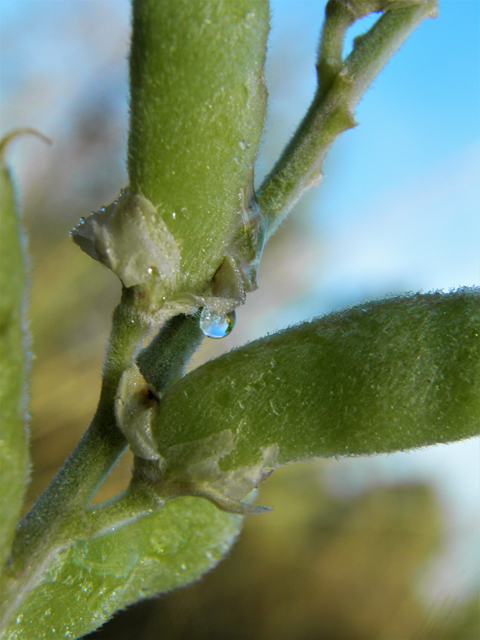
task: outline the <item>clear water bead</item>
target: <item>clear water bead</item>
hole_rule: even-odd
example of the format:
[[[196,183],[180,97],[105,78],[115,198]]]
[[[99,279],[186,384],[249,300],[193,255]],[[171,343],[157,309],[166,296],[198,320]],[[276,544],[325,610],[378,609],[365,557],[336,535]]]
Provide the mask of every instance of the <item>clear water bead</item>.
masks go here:
[[[236,319],[236,314],[234,310],[222,316],[220,316],[204,307],[201,313],[200,320],[200,327],[205,336],[215,339],[219,339],[224,337],[231,333],[235,325]]]

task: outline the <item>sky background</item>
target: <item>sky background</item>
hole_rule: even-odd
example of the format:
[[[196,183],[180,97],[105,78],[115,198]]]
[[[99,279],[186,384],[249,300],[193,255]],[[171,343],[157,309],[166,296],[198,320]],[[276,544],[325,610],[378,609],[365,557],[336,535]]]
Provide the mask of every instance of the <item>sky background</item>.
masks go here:
[[[260,272],[260,289],[239,313],[238,328],[224,341],[227,347],[344,306],[394,292],[444,289],[480,284],[480,0],[443,0],[438,19],[424,22],[379,76],[358,107],[355,118],[361,125],[341,135],[326,160],[324,185],[309,194],[292,215],[291,237],[280,244],[286,258],[276,265],[273,292],[266,287],[273,282],[267,247],[265,273]],[[125,0],[2,0],[0,11],[0,108],[2,133],[26,125],[37,129],[55,141],[55,154],[64,154],[64,172],[54,185],[59,197],[85,206],[84,214],[110,201],[127,178],[124,166],[127,132],[127,55],[129,35],[129,3]],[[432,568],[427,587],[434,600],[453,597],[480,584],[480,438],[466,442],[403,454],[330,463],[329,474],[333,490],[346,493],[375,482],[426,479],[434,483],[444,507],[448,525],[449,555]],[[272,0],[272,26],[267,73],[270,100],[267,122],[257,168],[258,180],[269,170],[307,108],[315,88],[314,59],[325,2],[317,0]],[[31,185],[51,178],[49,152],[37,140],[26,140],[13,149],[11,158],[24,195]],[[75,127],[83,126],[90,136],[106,136],[90,125],[98,111],[108,114],[106,128],[112,142],[108,148],[101,144],[72,171],[68,162],[69,152],[81,155]],[[67,207],[54,221],[59,234],[66,236],[75,220]],[[361,32],[371,22],[370,18],[356,29]]]

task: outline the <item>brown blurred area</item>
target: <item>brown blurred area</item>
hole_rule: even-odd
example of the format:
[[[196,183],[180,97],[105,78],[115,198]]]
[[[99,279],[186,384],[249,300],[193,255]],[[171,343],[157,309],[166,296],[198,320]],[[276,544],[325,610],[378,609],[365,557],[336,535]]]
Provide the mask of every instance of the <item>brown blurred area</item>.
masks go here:
[[[422,600],[416,587],[419,574],[441,543],[442,531],[439,505],[431,490],[423,484],[380,486],[349,499],[334,499],[326,488],[321,465],[296,464],[276,472],[259,491],[259,503],[274,505],[274,513],[247,518],[240,540],[225,560],[213,571],[191,586],[137,605],[119,614],[102,628],[88,637],[97,640],[184,640],[473,640],[478,638],[478,598],[455,610],[434,610]]]

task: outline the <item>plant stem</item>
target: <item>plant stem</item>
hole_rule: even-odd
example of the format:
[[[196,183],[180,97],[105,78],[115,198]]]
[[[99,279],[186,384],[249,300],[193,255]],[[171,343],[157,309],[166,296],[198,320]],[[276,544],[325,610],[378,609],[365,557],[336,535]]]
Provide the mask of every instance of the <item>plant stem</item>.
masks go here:
[[[154,387],[156,392],[160,394],[177,378],[181,376],[190,358],[200,345],[204,337],[199,325],[199,315],[189,315],[179,314],[168,321],[147,347],[139,353],[136,361],[145,380]]]
[[[343,66],[343,48],[345,35],[348,28],[356,21],[357,17],[349,5],[343,2],[330,0],[327,4],[325,10],[325,19],[322,30],[318,54],[317,66],[318,93],[325,95],[331,87],[333,81]]]
[[[124,289],[121,301],[113,315],[111,339],[104,368],[102,389],[97,410],[87,431],[46,490],[19,524],[14,542],[10,564],[5,574],[5,583],[0,606],[0,620],[11,616],[31,588],[36,584],[53,557],[71,537],[71,524],[93,495],[127,445],[125,437],[117,427],[114,412],[114,399],[120,378],[125,368],[131,364],[140,343],[150,328],[140,321],[134,291],[130,289]]]
[[[49,486],[20,524],[13,558],[14,563],[18,548],[24,548],[23,539],[28,540],[28,546],[36,536],[42,536],[44,527],[51,528],[53,522],[58,519],[63,520],[67,512],[83,507],[87,504],[118,458],[126,447],[126,440],[117,426],[114,411],[114,400],[120,378],[124,370],[131,364],[140,343],[150,329],[136,317],[131,290],[124,289],[120,303],[113,314],[111,338],[104,368],[102,388],[97,410],[89,427],[75,449],[70,455]]]
[[[131,484],[122,494],[103,504],[92,507],[82,512],[72,525],[75,529],[72,533],[76,539],[92,539],[109,533],[159,509],[164,505],[165,501],[156,496],[152,490],[143,483]]]
[[[326,154],[336,137],[345,130],[355,126],[353,111],[368,87],[386,63],[411,33],[425,18],[435,15],[436,0],[429,0],[404,7],[386,11],[366,34],[355,40],[354,49],[343,64],[339,64],[341,47],[346,29],[351,19],[345,14],[327,12],[319,53],[318,65],[319,85],[310,108],[284,152],[257,192],[257,198],[268,223],[268,238],[272,235],[302,195],[310,188],[319,184],[321,180],[321,168]]]
[[[85,509],[98,487],[127,446],[127,440],[116,424],[114,402],[121,376],[136,358],[139,346],[151,328],[139,320],[143,317],[141,305],[145,303],[140,292],[132,288],[123,290],[122,299],[113,316],[112,335],[104,369],[102,389],[97,410],[90,426],[77,446],[47,489],[20,523],[14,543],[11,562],[5,576],[5,586],[0,606],[0,619],[5,625],[14,614],[32,588],[36,586],[55,556],[77,540],[96,537],[139,518],[161,507],[163,502],[139,484],[130,487],[121,495],[103,505]],[[161,392],[182,373],[189,359],[203,338],[198,317],[179,315],[168,322],[151,342],[138,356],[138,362],[148,382]]]

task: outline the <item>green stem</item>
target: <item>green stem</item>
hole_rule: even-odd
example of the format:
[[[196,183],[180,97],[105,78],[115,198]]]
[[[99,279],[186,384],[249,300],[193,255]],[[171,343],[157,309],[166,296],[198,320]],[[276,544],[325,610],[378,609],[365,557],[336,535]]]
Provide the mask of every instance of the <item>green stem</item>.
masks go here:
[[[103,504],[92,507],[82,512],[72,525],[70,535],[76,539],[92,539],[109,533],[156,511],[164,505],[165,501],[156,496],[152,490],[144,484],[138,483],[130,485],[122,494]]]
[[[116,498],[102,505],[85,509],[98,487],[127,446],[127,441],[117,426],[114,411],[114,401],[121,376],[137,357],[138,348],[150,328],[140,321],[142,296],[133,289],[124,289],[121,302],[114,313],[111,340],[104,370],[103,383],[98,408],[88,430],[47,489],[20,523],[15,540],[11,563],[5,577],[4,590],[0,606],[0,619],[5,625],[15,613],[31,589],[35,586],[56,555],[79,539],[90,539],[133,521],[161,507],[164,503],[138,483]],[[169,321],[152,341],[138,356],[138,362],[148,382],[161,392],[182,373],[189,359],[203,338],[198,317],[181,315]]]
[[[0,156],[3,156],[5,150],[10,143],[20,136],[25,135],[32,135],[38,138],[44,142],[49,145],[53,144],[52,140],[36,130],[32,128],[27,127],[23,127],[11,131],[0,140]]]
[[[161,394],[176,379],[182,375],[189,360],[202,342],[204,335],[200,328],[198,315],[189,315],[179,314],[167,322],[162,329],[147,347],[138,354],[137,361],[139,368],[146,381],[154,387],[157,393]]]
[[[343,2],[336,0],[330,0],[327,4],[325,10],[325,20],[323,25],[318,54],[317,65],[318,92],[325,96],[331,86],[333,81],[342,68],[343,62],[343,48],[345,35],[347,30],[356,20],[357,16],[349,5]]]
[[[260,206],[268,221],[268,238],[272,235],[302,195],[310,188],[319,184],[323,161],[328,150],[339,134],[355,125],[353,111],[368,87],[386,63],[416,27],[427,17],[434,15],[437,0],[428,0],[403,7],[386,11],[365,35],[356,39],[353,51],[340,68],[338,64],[342,41],[349,18],[336,13],[333,17],[327,14],[319,53],[318,68],[320,83],[309,110],[280,158],[259,189],[257,196]]]
[[[142,323],[136,310],[135,291],[124,289],[121,301],[114,313],[111,339],[104,369],[102,389],[97,410],[87,431],[46,490],[19,524],[14,542],[10,564],[6,572],[0,607],[0,620],[9,619],[32,587],[36,584],[54,556],[70,537],[70,525],[88,502],[127,446],[126,439],[117,427],[114,412],[114,399],[120,378],[124,370],[131,364],[140,343],[150,328]]]
[[[102,388],[97,409],[89,428],[57,474],[47,489],[20,523],[14,548],[13,562],[21,547],[20,557],[36,537],[43,536],[45,528],[51,529],[54,522],[63,520],[70,511],[85,507],[126,447],[126,439],[117,426],[114,411],[114,399],[122,373],[132,363],[139,344],[150,329],[138,319],[132,299],[133,292],[125,288],[120,303],[113,314],[111,339],[104,368]]]

